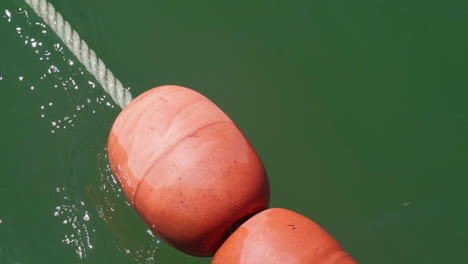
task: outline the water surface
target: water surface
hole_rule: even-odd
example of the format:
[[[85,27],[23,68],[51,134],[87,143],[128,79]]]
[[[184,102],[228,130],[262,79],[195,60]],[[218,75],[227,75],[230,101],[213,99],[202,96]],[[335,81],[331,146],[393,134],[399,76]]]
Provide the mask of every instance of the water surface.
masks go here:
[[[272,207],[284,207],[301,213],[322,225],[361,263],[462,263],[468,239],[467,164],[468,66],[467,4],[461,1],[410,3],[406,1],[193,1],[126,1],[56,0],[51,1],[126,86],[130,86],[134,96],[158,85],[175,84],[193,88],[213,100],[234,120],[250,140],[263,160],[271,181]],[[4,0],[0,3],[0,83],[2,122],[1,134],[3,175],[0,184],[0,263],[209,263],[210,259],[190,257],[176,251],[152,235],[127,203],[111,175],[105,157],[105,144],[109,130],[120,110],[66,48],[22,1]]]

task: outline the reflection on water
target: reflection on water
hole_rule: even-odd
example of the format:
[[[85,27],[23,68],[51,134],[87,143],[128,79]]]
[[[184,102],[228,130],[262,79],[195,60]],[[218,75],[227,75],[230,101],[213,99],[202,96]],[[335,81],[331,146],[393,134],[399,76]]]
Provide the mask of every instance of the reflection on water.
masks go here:
[[[156,236],[146,227],[145,237],[135,233],[135,229],[132,227],[126,214],[129,210],[133,210],[127,200],[123,198],[123,194],[118,184],[113,176],[106,157],[106,151],[104,150],[98,154],[97,164],[99,172],[99,190],[95,190],[92,186],[87,186],[87,195],[93,202],[96,208],[99,218],[106,222],[107,225],[117,240],[114,246],[122,253],[130,256],[138,263],[154,263],[154,259],[161,240]]]
[[[99,233],[105,233],[104,230],[96,230],[97,225],[96,221],[105,221],[105,226],[112,235],[111,240],[107,242],[122,254],[131,258],[138,263],[145,263],[150,264],[155,263],[155,257],[161,241],[135,217],[129,218],[129,211],[133,211],[127,200],[123,198],[123,195],[117,183],[112,175],[110,168],[106,159],[106,151],[104,150],[98,154],[97,163],[99,175],[97,185],[86,185],[86,195],[93,204],[86,204],[86,199],[78,200],[73,199],[75,190],[70,188],[60,187],[56,187],[57,198],[60,202],[54,207],[52,214],[57,218],[57,224],[67,226],[63,231],[61,242],[62,243],[71,247],[80,259],[84,259],[89,255],[90,251],[95,249],[93,241]]]

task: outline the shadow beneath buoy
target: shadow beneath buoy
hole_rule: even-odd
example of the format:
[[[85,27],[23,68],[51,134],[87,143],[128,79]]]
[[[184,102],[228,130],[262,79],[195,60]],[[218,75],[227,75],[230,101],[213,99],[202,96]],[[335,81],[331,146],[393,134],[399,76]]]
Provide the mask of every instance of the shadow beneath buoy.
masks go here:
[[[223,241],[225,240],[232,234],[243,224],[252,217],[261,212],[255,212],[250,214],[249,214],[243,217],[237,221],[230,227],[229,228],[226,233],[225,233],[223,237]]]

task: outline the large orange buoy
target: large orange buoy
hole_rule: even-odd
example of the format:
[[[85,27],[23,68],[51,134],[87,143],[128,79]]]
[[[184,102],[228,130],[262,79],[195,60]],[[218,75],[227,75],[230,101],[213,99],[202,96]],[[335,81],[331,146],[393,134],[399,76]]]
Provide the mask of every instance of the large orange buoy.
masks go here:
[[[318,225],[306,217],[292,211],[278,208],[266,210],[252,217],[239,227],[225,242],[217,252],[212,260],[211,264],[262,264],[266,263],[271,264],[358,264],[342,248],[334,238]]]
[[[212,256],[229,234],[229,230],[247,217],[267,208],[269,198],[269,185],[265,170],[258,156],[248,141],[227,115],[208,99],[195,91],[180,86],[161,86],[145,92],[130,103],[118,116],[110,132],[107,145],[109,163],[113,173],[118,180],[126,197],[150,229],[162,239],[177,249],[195,256]]]

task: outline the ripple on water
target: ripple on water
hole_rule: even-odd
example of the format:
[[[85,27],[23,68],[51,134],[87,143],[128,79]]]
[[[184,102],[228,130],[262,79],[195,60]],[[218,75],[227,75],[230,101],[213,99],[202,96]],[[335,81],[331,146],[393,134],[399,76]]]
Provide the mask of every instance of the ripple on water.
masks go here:
[[[27,10],[20,8],[16,10],[0,10],[0,23],[11,25],[11,31],[18,36],[18,44],[26,48],[29,52],[34,71],[11,74],[14,70],[0,73],[0,82],[16,88],[16,92],[21,91],[22,95],[32,103],[35,114],[43,126],[36,131],[37,135],[47,134],[53,138],[60,136],[60,140],[78,142],[69,145],[74,149],[63,148],[71,152],[62,155],[67,157],[77,155],[78,149],[92,145],[91,149],[96,151],[87,151],[87,154],[97,155],[97,163],[90,164],[82,164],[84,159],[75,159],[69,164],[64,164],[60,172],[70,172],[61,179],[50,177],[46,180],[55,180],[55,183],[49,183],[48,191],[55,193],[50,204],[50,213],[55,218],[57,229],[52,237],[58,236],[59,242],[68,247],[84,262],[92,255],[99,255],[102,248],[111,245],[117,254],[125,255],[138,263],[154,263],[161,241],[147,229],[124,198],[108,167],[102,143],[106,138],[88,139],[97,136],[91,132],[95,123],[102,127],[102,132],[109,128],[114,116],[119,109],[96,81],[64,46],[61,42],[57,42],[53,32],[41,21],[29,15]],[[85,171],[78,170],[72,166],[95,167],[96,175],[91,177],[82,175]],[[0,224],[4,225],[7,219],[10,223],[10,218],[0,215]],[[53,166],[59,166],[56,160],[45,160]],[[82,178],[95,180],[91,184]],[[86,189],[86,196],[82,195],[82,189]],[[107,116],[107,120],[102,120],[102,116]]]

